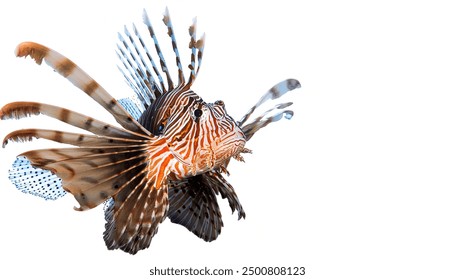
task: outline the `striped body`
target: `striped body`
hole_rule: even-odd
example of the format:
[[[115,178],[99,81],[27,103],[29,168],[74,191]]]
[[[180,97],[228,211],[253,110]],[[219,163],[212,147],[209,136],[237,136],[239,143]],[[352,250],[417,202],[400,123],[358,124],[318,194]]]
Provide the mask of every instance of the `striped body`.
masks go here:
[[[29,141],[37,137],[75,146],[71,148],[59,148],[28,151],[20,155],[10,171],[10,179],[20,190],[49,199],[55,199],[67,192],[72,194],[80,205],[75,210],[87,210],[105,202],[106,229],[104,237],[108,249],[120,249],[132,254],[148,247],[161,222],[168,216],[174,223],[181,224],[206,241],[213,241],[219,234],[223,225],[216,197],[217,193],[227,199],[232,211],[238,211],[239,219],[245,214],[234,190],[222,175],[227,169],[230,159],[244,160],[240,154],[251,152],[244,146],[257,130],[284,117],[292,117],[292,111],[283,110],[271,116],[266,115],[288,107],[291,103],[279,104],[245,125],[247,120],[256,108],[269,99],[274,99],[300,86],[297,80],[290,79],[276,85],[238,122],[228,115],[222,101],[205,103],[191,88],[199,70],[204,46],[204,37],[196,40],[196,21],[189,28],[191,56],[189,79],[185,79],[170,16],[167,9],[163,20],[167,28],[175,54],[178,71],[178,83],[174,84],[150,21],[144,11],[144,21],[157,54],[161,72],[155,63],[144,39],[133,24],[133,34],[125,27],[124,35],[119,34],[118,55],[123,65],[120,69],[140,102],[134,104],[129,100],[116,100],[106,90],[68,58],[45,46],[30,42],[21,43],[16,50],[17,57],[31,56],[39,65],[44,61],[107,110],[122,127],[117,127],[88,116],[63,108],[47,104],[34,102],[14,102],[1,107],[0,119],[20,118],[32,115],[43,114],[84,130],[91,134],[85,134],[43,129],[25,129],[14,131],[7,135],[3,142],[4,148],[9,141]]]

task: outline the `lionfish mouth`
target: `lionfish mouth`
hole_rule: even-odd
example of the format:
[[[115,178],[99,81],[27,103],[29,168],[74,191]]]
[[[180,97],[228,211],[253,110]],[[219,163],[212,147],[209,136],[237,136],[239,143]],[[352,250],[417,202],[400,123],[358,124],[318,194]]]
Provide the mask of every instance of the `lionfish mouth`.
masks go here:
[[[231,158],[237,158],[244,149],[246,143],[246,139],[241,129],[237,127],[235,130],[221,138],[216,139],[209,144],[197,148],[192,156],[186,158],[182,155],[173,149],[172,145],[168,145],[169,150],[175,158],[177,160],[184,166],[189,169],[189,175],[197,175],[217,168],[225,165],[226,162]]]
[[[222,165],[227,160],[232,157],[237,158],[244,149],[245,143],[246,145],[246,140],[245,136],[243,132],[240,128],[236,127],[232,134],[226,136],[220,143],[216,148],[218,152],[219,156],[218,165]]]

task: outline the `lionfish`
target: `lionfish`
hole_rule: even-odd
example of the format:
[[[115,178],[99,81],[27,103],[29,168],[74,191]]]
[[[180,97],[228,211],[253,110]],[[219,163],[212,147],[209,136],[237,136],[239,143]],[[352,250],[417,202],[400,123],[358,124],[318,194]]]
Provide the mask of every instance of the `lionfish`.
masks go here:
[[[205,36],[196,38],[196,18],[189,28],[191,56],[189,78],[185,77],[170,16],[166,8],[163,19],[170,37],[178,71],[178,83],[174,83],[149,17],[144,9],[143,21],[148,31],[148,37],[143,37],[134,24],[119,34],[118,55],[121,62],[119,66],[128,84],[135,91],[135,97],[116,100],[99,84],[68,58],[50,48],[34,42],[23,42],[16,47],[17,57],[32,57],[39,66],[44,61],[58,73],[67,79],[93,99],[112,115],[121,127],[115,126],[71,110],[47,104],[34,102],[13,102],[1,107],[0,119],[15,119],[42,114],[87,131],[91,134],[74,133],[48,129],[22,129],[11,132],[4,138],[3,147],[10,141],[30,141],[34,138],[41,138],[74,146],[62,148],[32,150],[18,155],[8,177],[19,190],[48,199],[56,199],[68,193],[72,194],[80,205],[73,209],[81,211],[93,208],[104,203],[106,225],[103,236],[108,249],[119,249],[132,254],[149,247],[152,237],[156,234],[159,224],[169,217],[172,222],[182,225],[204,241],[214,241],[220,233],[223,223],[216,196],[220,194],[228,200],[232,212],[238,211],[238,219],[245,218],[245,212],[233,188],[223,176],[231,159],[243,161],[241,153],[251,153],[244,145],[259,129],[284,117],[290,119],[294,113],[287,109],[291,102],[276,105],[247,124],[248,119],[256,109],[267,100],[279,98],[287,92],[300,87],[298,80],[289,79],[275,85],[238,122],[227,114],[223,101],[219,100],[212,103],[205,103],[191,88],[199,71],[204,48]],[[146,40],[151,40],[159,60],[159,67],[154,61]]]

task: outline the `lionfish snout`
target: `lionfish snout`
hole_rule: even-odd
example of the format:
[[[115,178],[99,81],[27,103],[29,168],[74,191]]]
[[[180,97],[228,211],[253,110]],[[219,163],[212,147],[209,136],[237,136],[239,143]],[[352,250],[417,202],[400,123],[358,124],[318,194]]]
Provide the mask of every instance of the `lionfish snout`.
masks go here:
[[[229,133],[225,134],[221,141],[215,148],[217,152],[220,163],[232,157],[236,156],[243,150],[246,143],[246,139],[244,133],[237,125],[233,125],[233,130]]]
[[[237,155],[242,151],[244,147],[246,142],[246,138],[241,128],[237,124],[236,122],[227,112],[223,101],[219,100],[209,105],[213,113],[214,118],[217,120],[216,122],[219,135],[219,141],[216,142],[213,148],[217,154],[217,158],[220,162],[224,162],[228,159]]]
[[[199,147],[194,156],[193,162],[195,166],[194,170],[212,170],[226,165],[230,158],[234,157],[235,158],[243,151],[245,146],[246,140],[243,133],[239,127],[235,127],[235,129],[225,134],[220,138],[216,137],[211,145],[203,146]]]
[[[246,142],[246,138],[240,127],[238,127],[234,119],[227,114],[224,105],[223,101],[217,101],[214,103],[209,103],[204,105],[204,113],[200,116],[199,129],[197,131],[204,132],[200,135],[195,137],[197,145],[196,150],[192,158],[193,168],[193,173],[205,172],[225,165],[228,160],[232,157],[236,157],[243,149]]]

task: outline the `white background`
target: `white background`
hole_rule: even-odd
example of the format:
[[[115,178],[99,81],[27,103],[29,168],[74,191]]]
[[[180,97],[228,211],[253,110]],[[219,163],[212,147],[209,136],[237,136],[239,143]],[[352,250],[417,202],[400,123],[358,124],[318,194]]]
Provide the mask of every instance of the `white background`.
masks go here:
[[[106,249],[102,237],[104,222],[102,206],[86,212],[72,211],[76,201],[69,195],[53,203],[17,191],[7,178],[7,170],[17,154],[30,149],[54,146],[43,140],[9,145],[0,151],[0,203],[1,279],[96,279],[150,279],[149,268],[187,268],[191,267],[230,268],[241,271],[243,266],[305,266],[307,274],[302,279],[454,279],[455,249],[455,145],[454,123],[455,119],[455,10],[450,1],[286,1],[261,2],[229,1],[32,1],[3,2],[0,12],[1,39],[0,50],[1,104],[19,100],[39,101],[66,107],[109,121],[113,121],[98,105],[46,66],[38,66],[30,60],[15,58],[13,50],[20,41],[36,41],[49,46],[68,56],[89,73],[117,98],[131,94],[116,67],[117,59],[114,52],[117,31],[133,21],[141,25],[142,8],[146,8],[163,43],[169,43],[161,18],[165,5],[169,6],[181,52],[187,54],[187,29],[193,17],[198,16],[199,30],[207,33],[206,50],[201,72],[193,89],[207,101],[224,100],[229,113],[238,120],[266,90],[281,80],[292,77],[300,80],[304,87],[288,95],[294,103],[295,117],[291,120],[273,124],[257,134],[248,144],[254,155],[246,155],[246,163],[231,163],[229,180],[234,186],[247,214],[246,220],[236,221],[225,200],[220,200],[225,226],[218,240],[207,244],[182,227],[165,220],[150,247],[134,256]],[[72,130],[64,124],[42,116],[25,120],[0,122],[0,137],[13,130],[30,126]]]

